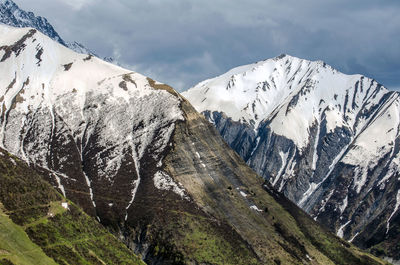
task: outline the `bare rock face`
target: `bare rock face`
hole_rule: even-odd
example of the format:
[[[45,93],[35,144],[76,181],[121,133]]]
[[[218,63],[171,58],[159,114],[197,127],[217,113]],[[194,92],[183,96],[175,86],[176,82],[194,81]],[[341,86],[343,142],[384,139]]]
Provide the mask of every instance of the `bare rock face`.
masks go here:
[[[272,59],[236,68],[220,76],[200,83],[183,94],[218,130],[224,139],[246,162],[253,169],[267,180],[279,191],[307,212],[315,219],[327,226],[339,236],[364,248],[371,248],[383,255],[391,255],[400,258],[393,248],[399,240],[390,236],[391,230],[396,234],[398,223],[394,222],[399,213],[397,194],[399,190],[399,176],[398,159],[400,98],[398,93],[389,91],[374,80],[358,75],[344,75],[322,62],[312,62],[285,55]],[[377,245],[386,242],[383,248]]]
[[[65,196],[77,204],[106,227],[149,264],[382,264],[381,260],[362,252],[326,231],[267,184],[224,142],[215,128],[211,125],[183,98],[168,86],[90,56],[74,53],[33,29],[22,29],[0,26],[0,55],[5,59],[0,61],[1,119],[0,142],[4,148],[46,175],[46,179]]]

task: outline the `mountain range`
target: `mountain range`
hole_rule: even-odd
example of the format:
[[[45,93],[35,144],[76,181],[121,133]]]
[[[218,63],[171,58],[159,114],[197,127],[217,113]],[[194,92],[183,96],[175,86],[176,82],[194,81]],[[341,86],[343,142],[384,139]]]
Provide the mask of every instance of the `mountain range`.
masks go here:
[[[91,264],[142,264],[142,260],[148,264],[385,264],[382,261],[335,236],[316,222],[246,165],[245,161],[225,143],[217,130],[193,108],[189,102],[169,86],[97,58],[81,45],[66,43],[45,19],[20,9],[10,0],[1,0],[0,5],[0,21],[11,26],[0,25],[0,88],[1,92],[0,125],[0,264]],[[371,247],[358,244],[381,257],[388,256],[396,258],[392,236],[396,236],[397,223],[396,206],[388,220],[386,241],[374,241]],[[257,131],[263,112],[252,112],[257,115],[243,117],[237,121],[220,114],[245,134]],[[388,194],[388,198],[393,201],[393,195]]]
[[[381,261],[327,232],[292,203],[278,193],[244,163],[238,155],[228,147],[219,134],[189,103],[170,87],[142,75],[105,62],[93,56],[76,53],[56,42],[34,29],[0,26],[0,88],[1,92],[0,143],[7,151],[35,170],[63,196],[92,216],[148,264],[381,264]],[[48,240],[38,231],[26,230],[31,240],[45,251],[54,245]],[[69,251],[81,253],[78,246],[73,245]],[[2,202],[14,196],[7,192]],[[53,234],[50,229],[47,238]]]
[[[282,55],[275,58],[235,68],[220,76],[202,82],[182,94],[218,129],[225,141],[246,161],[245,162],[279,191],[339,236],[378,255],[385,255],[400,259],[399,244],[400,215],[399,136],[400,97],[398,92],[390,91],[374,80],[361,75],[345,75],[321,61],[309,61],[286,55]]]

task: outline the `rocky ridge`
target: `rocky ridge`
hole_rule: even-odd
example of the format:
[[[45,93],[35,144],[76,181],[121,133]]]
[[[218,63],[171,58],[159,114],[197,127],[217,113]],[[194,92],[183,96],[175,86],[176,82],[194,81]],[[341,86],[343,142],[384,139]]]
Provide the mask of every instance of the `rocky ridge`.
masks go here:
[[[74,41],[70,42],[63,40],[46,18],[39,16],[35,16],[34,12],[28,12],[21,9],[14,2],[10,0],[0,0],[0,22],[7,25],[15,27],[31,27],[36,29],[46,35],[52,39],[69,48],[79,53],[88,54],[95,54],[80,43]]]

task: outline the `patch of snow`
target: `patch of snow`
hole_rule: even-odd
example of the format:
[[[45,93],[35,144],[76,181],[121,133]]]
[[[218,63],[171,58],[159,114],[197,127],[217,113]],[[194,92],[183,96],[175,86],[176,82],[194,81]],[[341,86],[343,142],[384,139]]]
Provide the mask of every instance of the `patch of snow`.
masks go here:
[[[326,204],[328,203],[333,194],[335,190],[331,190],[327,196],[327,197],[322,200],[321,202],[321,206],[319,210],[318,209],[318,214],[324,211],[325,209]],[[318,215],[315,218],[316,221]]]
[[[392,213],[388,219],[387,221],[387,225],[386,234],[389,232],[390,226],[390,222],[392,218],[399,209],[400,205],[400,190],[398,190],[396,198],[396,203],[394,209]]]
[[[262,212],[263,211],[259,209],[256,205],[252,205],[251,207],[250,205],[250,209],[254,210],[258,212]]]
[[[254,147],[250,156],[252,156],[257,149],[260,141],[260,137],[259,135],[256,139],[256,142],[255,147]]]
[[[153,179],[154,185],[157,189],[162,190],[168,190],[172,191],[178,195],[183,199],[189,200],[187,199],[189,199],[187,195],[186,196],[185,191],[183,187],[180,183],[176,183],[168,174],[162,171],[157,171],[154,176]]]
[[[239,191],[241,195],[241,196],[246,197],[248,196],[245,192],[241,191]]]
[[[357,232],[349,241],[351,244],[353,242],[355,238],[359,235],[359,232]]]
[[[273,186],[275,186],[280,178],[287,163],[287,160],[289,155],[289,151],[287,152],[278,151],[281,159],[281,166],[277,174],[277,175],[272,183]]]
[[[16,166],[17,166],[16,161],[11,157],[9,158],[13,165]]]
[[[206,168],[206,166],[201,159],[201,158],[200,154],[196,151],[195,153],[197,157],[200,161],[200,165],[201,164],[203,168]]]
[[[281,192],[288,179],[295,177],[295,173],[294,169],[296,165],[296,161],[294,161],[294,158],[296,154],[296,152],[294,152],[292,156],[287,163],[285,172],[282,172],[282,177],[281,175],[282,180],[278,189],[279,192]]]
[[[162,167],[163,163],[162,164],[162,159],[160,159],[156,166],[159,168]]]
[[[88,177],[84,171],[83,174],[85,178],[86,183],[89,189],[90,197],[92,204],[96,209],[96,204],[95,204],[93,191],[91,186],[91,182],[89,178]]]
[[[318,157],[317,150],[319,142],[320,129],[320,125],[321,124],[317,123],[317,132],[315,138],[313,154],[312,166],[312,170],[314,170],[316,169],[316,165],[318,160]]]
[[[318,187],[319,187],[320,183],[316,184],[318,183],[311,182],[308,189],[303,195],[301,199],[299,200],[298,204],[301,208],[307,200]]]
[[[384,257],[383,259],[393,265],[400,265],[400,260],[395,260],[391,257]]]
[[[66,197],[65,189],[63,185],[62,186],[60,178],[57,174],[53,173],[53,177],[54,176],[56,181],[58,185],[58,187],[61,191],[64,197]]]
[[[138,155],[134,149],[132,152],[132,156],[134,160],[135,167],[137,176],[137,179],[133,181],[132,185],[135,187],[131,190],[131,198],[127,206],[126,205],[126,210],[125,221],[127,221],[128,217],[128,210],[132,204],[136,196],[137,191],[141,180],[140,173],[140,164],[139,160]]]
[[[347,225],[351,223],[351,220],[350,220],[347,222],[338,229],[337,234],[338,237],[343,238],[344,229],[345,229]]]
[[[339,207],[340,211],[340,214],[342,214],[345,210],[347,208],[348,202],[348,196],[346,196],[342,203]]]

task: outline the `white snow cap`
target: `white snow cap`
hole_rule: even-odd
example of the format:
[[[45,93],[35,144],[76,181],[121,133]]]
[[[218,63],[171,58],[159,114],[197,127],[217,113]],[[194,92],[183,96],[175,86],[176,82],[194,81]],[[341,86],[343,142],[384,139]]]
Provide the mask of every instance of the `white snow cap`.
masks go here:
[[[308,144],[308,138],[309,130],[313,124],[326,120],[326,130],[331,131],[338,127],[346,126],[352,127],[359,110],[363,107],[367,108],[376,103],[380,96],[388,92],[384,87],[372,99],[370,93],[374,90],[367,87],[373,82],[376,88],[379,84],[360,75],[344,75],[321,61],[309,61],[286,55],[282,55],[275,58],[235,68],[222,75],[202,82],[182,93],[194,106],[200,112],[211,111],[223,112],[234,121],[239,121],[249,124],[257,130],[260,123],[264,120],[272,119],[270,126],[276,134],[284,136],[294,141],[300,149]],[[360,104],[366,97],[370,99],[367,105]],[[356,91],[355,86],[358,81],[361,88]],[[360,129],[363,124],[357,124],[356,130]]]
[[[131,156],[138,178],[132,181],[132,197],[128,206],[133,202],[140,182],[140,161],[151,144],[153,158],[157,161],[161,160],[160,155],[169,142],[177,120],[183,120],[179,96],[173,95],[166,90],[154,88],[158,83],[138,73],[116,66],[92,56],[76,53],[54,41],[36,30],[28,28],[17,28],[0,25],[0,47],[14,47],[13,49],[5,48],[0,49],[0,105],[0,115],[4,117],[0,125],[0,143],[5,149],[29,162],[50,169],[52,163],[48,161],[48,147],[55,132],[63,134],[65,141],[74,141],[83,161],[85,155],[83,151],[91,136],[96,135],[96,147],[100,150],[107,150],[107,156],[97,153],[93,156],[99,179],[112,183],[114,178],[127,155]],[[85,174],[87,184],[90,190],[92,202],[95,208],[95,197],[92,193],[92,180]],[[35,134],[25,143],[26,132],[30,130],[30,126],[35,126]],[[62,177],[57,182],[61,188],[64,183],[63,167],[57,175]],[[58,157],[58,161],[66,161],[68,157]]]

